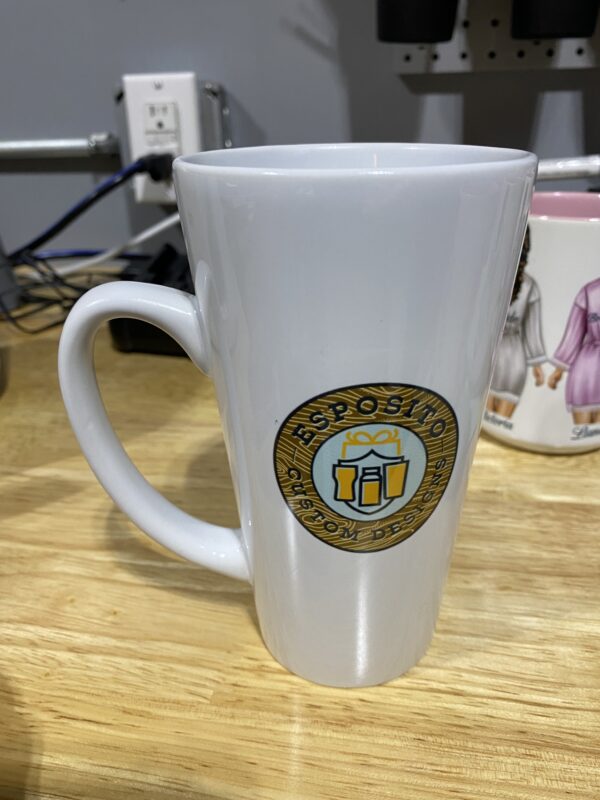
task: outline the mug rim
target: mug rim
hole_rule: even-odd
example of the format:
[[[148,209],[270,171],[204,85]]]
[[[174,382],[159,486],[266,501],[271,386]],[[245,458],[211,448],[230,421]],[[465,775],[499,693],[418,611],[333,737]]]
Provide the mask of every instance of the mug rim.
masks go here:
[[[174,171],[179,172],[195,172],[204,174],[246,176],[324,176],[399,175],[465,171],[494,170],[528,164],[533,167],[537,164],[537,157],[532,153],[518,149],[458,144],[409,143],[385,142],[381,143],[339,143],[271,145],[203,151],[177,157],[174,162]],[[343,158],[352,152],[373,157],[374,164],[355,166],[342,165],[320,166],[299,166],[291,160],[330,153],[334,153]],[[423,162],[380,166],[376,164],[378,153],[406,158],[408,153],[421,155]],[[441,159],[439,163],[431,163],[431,158],[436,156]]]
[[[575,224],[580,223],[600,223],[600,193],[575,191],[551,191],[541,192],[535,191],[532,198],[530,218],[547,221],[561,221]]]

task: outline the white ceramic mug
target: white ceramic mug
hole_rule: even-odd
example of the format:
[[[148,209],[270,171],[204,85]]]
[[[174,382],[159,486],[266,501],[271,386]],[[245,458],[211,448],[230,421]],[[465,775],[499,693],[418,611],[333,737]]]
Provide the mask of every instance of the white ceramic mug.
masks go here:
[[[346,687],[381,683],[402,674],[424,654],[434,629],[491,372],[492,356],[505,318],[524,230],[536,168],[535,156],[520,151],[460,146],[377,144],[269,147],[207,152],[175,161],[175,183],[197,296],[157,286],[120,283],[92,289],[76,304],[65,325],[58,364],[65,404],[82,449],[101,483],[119,506],[147,533],[179,554],[202,565],[253,583],[260,627],[268,649],[288,669],[315,682]],[[191,518],[154,491],[132,465],[109,424],[98,393],[92,363],[92,341],[99,324],[121,315],[153,322],[179,341],[195,363],[214,379],[241,520],[241,530],[222,529]]]
[[[498,351],[483,426],[487,433],[515,446],[544,452],[567,453],[586,452],[600,447],[600,195],[591,193],[541,192],[533,195],[528,234],[515,289]]]

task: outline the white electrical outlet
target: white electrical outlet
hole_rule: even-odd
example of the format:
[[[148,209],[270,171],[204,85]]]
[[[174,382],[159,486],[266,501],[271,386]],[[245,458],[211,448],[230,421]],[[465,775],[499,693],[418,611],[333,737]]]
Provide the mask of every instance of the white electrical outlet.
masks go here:
[[[198,95],[196,75],[192,72],[175,73],[123,75],[123,88],[131,159],[135,160],[151,153],[171,153],[175,156],[199,151],[202,147],[201,140]],[[136,175],[134,179],[135,198],[138,202],[157,203],[175,203],[175,196],[172,182],[154,182],[146,175]]]

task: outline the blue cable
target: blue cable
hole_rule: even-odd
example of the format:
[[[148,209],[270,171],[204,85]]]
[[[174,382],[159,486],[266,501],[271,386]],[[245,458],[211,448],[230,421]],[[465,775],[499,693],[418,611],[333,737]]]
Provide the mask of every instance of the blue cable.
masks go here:
[[[81,258],[92,257],[105,251],[101,249],[90,249],[82,248],[80,249],[51,249],[39,251],[33,254],[34,258],[38,260]],[[116,259],[135,260],[146,260],[152,257],[150,255],[132,252],[123,252]]]
[[[147,160],[139,159],[118,171],[100,183],[90,192],[69,209],[64,215],[39,235],[10,254],[9,258],[14,261],[25,251],[31,251],[35,250],[59,233],[99,199],[128,180],[137,173],[147,171]]]

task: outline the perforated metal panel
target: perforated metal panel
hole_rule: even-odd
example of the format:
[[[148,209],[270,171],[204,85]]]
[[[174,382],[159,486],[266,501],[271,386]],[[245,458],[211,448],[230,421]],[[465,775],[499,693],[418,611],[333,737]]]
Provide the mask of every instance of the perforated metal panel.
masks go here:
[[[512,39],[510,35],[511,0],[460,0],[453,39],[449,42],[427,45],[395,45],[395,61],[397,72],[403,74],[425,74],[507,70],[550,69],[577,69],[597,67],[600,63],[600,23],[591,39],[552,39],[525,41]]]

